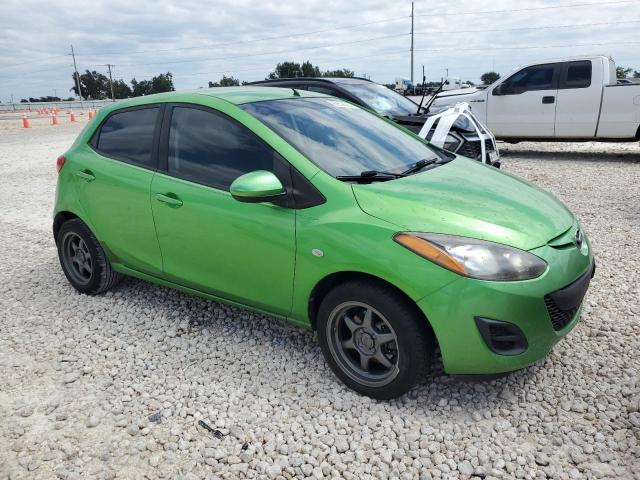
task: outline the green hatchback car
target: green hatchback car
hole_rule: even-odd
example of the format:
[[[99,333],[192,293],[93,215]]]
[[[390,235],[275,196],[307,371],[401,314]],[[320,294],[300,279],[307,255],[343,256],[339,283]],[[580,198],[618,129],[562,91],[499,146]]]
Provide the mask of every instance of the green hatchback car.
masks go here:
[[[279,88],[237,87],[155,95],[119,102],[102,109],[57,163],[58,178],[53,227],[61,266],[69,282],[81,293],[98,294],[115,286],[122,275],[129,275],[215,300],[256,310],[315,330],[328,365],[345,384],[362,394],[381,399],[398,397],[424,378],[438,346],[446,373],[453,374],[493,374],[520,369],[542,358],[577,323],[582,302],[595,268],[589,242],[573,214],[551,195],[515,176],[433,147],[400,126],[345,101],[315,93]]]

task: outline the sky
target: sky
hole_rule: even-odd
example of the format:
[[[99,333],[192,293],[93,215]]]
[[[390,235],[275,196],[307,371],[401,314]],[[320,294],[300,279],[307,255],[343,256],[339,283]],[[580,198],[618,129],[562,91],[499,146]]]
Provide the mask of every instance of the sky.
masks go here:
[[[71,96],[73,64],[69,49],[74,46],[78,71],[94,70],[107,74],[107,64],[112,64],[114,78],[142,80],[163,72],[172,72],[176,90],[194,89],[218,80],[224,74],[248,81],[264,79],[280,61],[310,61],[324,70],[346,68],[380,83],[393,83],[397,77],[410,78],[411,0],[336,0],[256,1],[234,0],[133,1],[129,0],[56,1],[2,0],[0,10],[3,21],[0,33],[0,102],[48,95]],[[419,0],[415,1],[414,38],[414,80],[420,82],[424,65],[427,81],[436,81],[447,74],[478,83],[481,74],[494,69],[504,76],[519,64],[573,55],[611,54],[618,64],[640,69],[640,0],[553,0],[529,1],[503,0]]]

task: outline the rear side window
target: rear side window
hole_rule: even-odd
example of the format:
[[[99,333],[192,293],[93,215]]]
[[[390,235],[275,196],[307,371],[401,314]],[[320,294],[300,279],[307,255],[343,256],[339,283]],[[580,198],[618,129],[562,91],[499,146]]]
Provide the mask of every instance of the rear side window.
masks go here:
[[[174,107],[171,117],[168,158],[168,174],[224,190],[229,190],[230,185],[237,177],[255,170],[265,170],[274,172],[275,152],[244,126],[223,115],[212,111],[186,107]]]
[[[143,109],[129,110],[112,114],[102,125],[97,139],[96,148],[99,152],[111,157],[131,163],[150,168],[154,167],[152,156],[153,143],[155,127],[158,116],[159,107],[152,107]]]
[[[563,75],[560,84],[560,88],[586,88],[591,85],[592,71],[592,65],[591,61],[577,61],[575,62],[571,62],[564,64]]]

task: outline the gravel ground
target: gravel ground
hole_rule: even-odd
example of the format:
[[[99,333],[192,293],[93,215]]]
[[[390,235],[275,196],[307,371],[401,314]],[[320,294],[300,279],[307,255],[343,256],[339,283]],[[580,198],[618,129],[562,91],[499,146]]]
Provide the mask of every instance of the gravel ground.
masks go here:
[[[434,373],[418,388],[399,400],[381,403],[358,395],[343,387],[329,371],[312,334],[240,309],[227,307],[133,279],[125,280],[115,291],[94,298],[78,294],[67,284],[58,263],[50,227],[55,180],[54,159],[70,145],[83,124],[50,126],[43,122],[28,130],[5,128],[0,133],[0,199],[4,207],[0,224],[0,479],[161,478],[294,478],[399,479],[462,478],[640,478],[640,385],[638,374],[640,295],[637,253],[640,249],[640,150],[637,144],[523,144],[503,147],[505,169],[525,177],[554,192],[578,215],[591,238],[599,267],[578,326],[543,362],[495,381],[469,382]],[[201,419],[216,432],[198,426]]]

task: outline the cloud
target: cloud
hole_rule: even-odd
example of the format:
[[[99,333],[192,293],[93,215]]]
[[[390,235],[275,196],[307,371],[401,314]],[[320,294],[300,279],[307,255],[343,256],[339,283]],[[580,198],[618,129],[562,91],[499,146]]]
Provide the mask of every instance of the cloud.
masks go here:
[[[129,0],[96,0],[90,3],[68,0],[53,2],[11,0],[3,5],[3,29],[0,33],[0,99],[7,102],[11,93],[17,98],[46,95],[70,96],[73,71],[69,45],[74,44],[79,71],[94,70],[106,73],[106,63],[115,64],[115,76],[126,80],[148,78],[162,72],[172,71],[177,89],[197,88],[228,74],[250,81],[264,78],[278,62],[286,60],[310,61],[324,69],[349,68],[383,83],[410,76],[410,2],[310,0],[293,2],[271,1],[181,1],[133,2]],[[423,64],[429,80],[438,80],[448,68],[449,75],[477,81],[482,73],[493,68],[504,74],[517,65],[531,61],[577,54],[610,53],[619,63],[640,69],[637,33],[640,23],[640,8],[637,1],[575,0],[521,2],[513,0],[464,0],[434,4],[425,0],[415,3],[415,80],[419,81]],[[561,8],[548,8],[567,4],[576,6]]]

